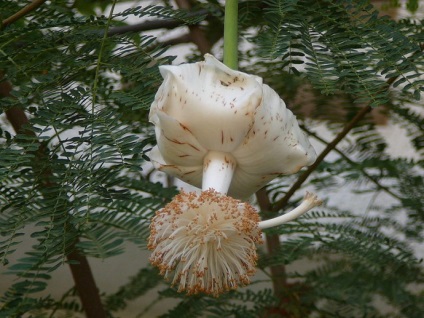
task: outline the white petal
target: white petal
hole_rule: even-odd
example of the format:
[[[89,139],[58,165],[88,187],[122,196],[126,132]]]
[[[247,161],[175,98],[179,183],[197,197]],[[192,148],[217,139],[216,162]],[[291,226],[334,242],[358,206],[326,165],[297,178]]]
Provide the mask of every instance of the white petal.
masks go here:
[[[161,154],[161,163],[156,164],[160,169],[200,188],[202,182],[202,165],[205,165],[204,158],[210,152],[226,153],[232,156],[236,163],[228,194],[240,198],[246,198],[270,181],[279,175],[296,173],[302,167],[312,164],[316,158],[316,153],[299,127],[295,117],[287,108],[276,92],[262,82],[261,78],[232,70],[227,67],[210,55],[206,55],[204,62],[174,66],[162,66],[160,70],[164,80],[158,91],[150,111],[150,121],[155,124],[159,150]],[[225,174],[227,182],[220,182],[219,190],[224,192],[229,182],[229,175]],[[209,174],[205,186],[210,183],[221,178],[217,175]]]
[[[234,174],[228,193],[229,196],[242,200],[247,201],[251,195],[257,191],[270,181],[277,177],[279,175],[262,175],[264,176],[249,173],[243,170],[238,166]]]
[[[210,55],[206,55],[206,61],[192,64],[185,64],[178,66],[161,66],[160,70],[164,81],[156,96],[151,108],[151,117],[160,110],[179,121],[183,125],[188,128],[204,148],[217,151],[230,152],[240,145],[253,124],[253,115],[256,108],[260,105],[262,92],[261,86],[256,77],[230,69]]]
[[[170,175],[178,178],[185,182],[197,187],[201,188],[202,182],[203,165],[197,166],[180,166],[171,164],[167,164],[163,158],[157,146],[150,151],[149,156],[152,163],[155,168]]]
[[[198,166],[203,164],[203,158],[207,152],[192,134],[189,129],[179,122],[161,111],[159,111],[150,119],[155,122],[155,128],[157,143],[165,163],[169,164],[187,166]]]
[[[291,111],[287,109],[285,103],[279,98],[278,94],[267,85],[263,85],[264,95],[262,104],[255,113],[255,122],[244,143],[237,149],[233,153],[239,166],[244,170],[250,173],[259,175],[278,174],[291,174],[296,172],[304,166],[312,164],[316,158],[316,153],[299,127],[296,118]]]

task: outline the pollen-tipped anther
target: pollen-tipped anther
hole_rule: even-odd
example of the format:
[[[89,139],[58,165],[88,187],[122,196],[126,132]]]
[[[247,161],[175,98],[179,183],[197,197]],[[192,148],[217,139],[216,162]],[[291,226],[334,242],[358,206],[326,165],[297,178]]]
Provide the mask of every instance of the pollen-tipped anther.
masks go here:
[[[151,263],[159,268],[161,274],[182,292],[184,291],[190,294],[204,293],[216,296],[222,293],[250,283],[250,278],[255,272],[257,257],[255,244],[261,243],[261,232],[258,227],[259,217],[254,208],[248,204],[224,195],[212,190],[207,190],[199,194],[182,192],[173,199],[173,201],[157,212],[151,223],[151,232],[148,247],[152,252],[150,259]]]

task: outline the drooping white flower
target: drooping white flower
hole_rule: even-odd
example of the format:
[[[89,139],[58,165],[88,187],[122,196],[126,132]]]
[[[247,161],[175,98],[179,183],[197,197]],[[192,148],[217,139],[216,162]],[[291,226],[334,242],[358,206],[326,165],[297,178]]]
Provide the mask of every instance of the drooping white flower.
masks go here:
[[[274,219],[260,222],[257,214],[252,206],[231,197],[245,199],[276,177],[283,174],[292,174],[315,161],[316,153],[300,129],[295,117],[276,93],[258,77],[230,69],[207,53],[203,62],[173,66],[161,66],[160,70],[164,80],[156,95],[150,111],[150,120],[155,126],[157,145],[150,153],[151,160],[156,168],[202,189],[202,193],[182,193],[174,198],[172,202],[157,212],[151,223],[151,233],[148,246],[152,251],[151,262],[160,269],[162,275],[172,280],[172,284],[178,286],[178,290],[191,294],[201,292],[215,295],[249,283],[249,276],[254,275],[257,257],[255,245],[261,242],[261,229],[277,225],[292,220],[320,203],[315,195],[308,193],[299,207],[288,213]]]
[[[164,80],[150,109],[150,120],[155,126],[158,145],[150,152],[150,157],[156,168],[195,186],[205,189],[204,174],[205,164],[216,162],[215,166],[226,165],[226,160],[232,163],[219,174],[211,173],[216,177],[224,177],[229,187],[224,192],[233,197],[245,199],[276,177],[280,175],[296,173],[302,167],[312,164],[316,158],[316,153],[299,127],[295,117],[275,91],[263,83],[262,78],[230,69],[211,55],[207,54],[202,62],[177,66],[161,66],[160,71]]]

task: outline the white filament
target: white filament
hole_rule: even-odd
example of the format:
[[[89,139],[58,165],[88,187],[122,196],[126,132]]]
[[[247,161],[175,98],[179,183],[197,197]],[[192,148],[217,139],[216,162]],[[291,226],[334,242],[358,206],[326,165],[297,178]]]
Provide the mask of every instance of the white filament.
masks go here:
[[[285,214],[275,218],[259,222],[258,228],[264,229],[280,225],[287,222],[291,221],[297,218],[307,212],[314,207],[322,204],[322,201],[318,199],[317,194],[307,192],[301,204],[297,207],[291,211]]]

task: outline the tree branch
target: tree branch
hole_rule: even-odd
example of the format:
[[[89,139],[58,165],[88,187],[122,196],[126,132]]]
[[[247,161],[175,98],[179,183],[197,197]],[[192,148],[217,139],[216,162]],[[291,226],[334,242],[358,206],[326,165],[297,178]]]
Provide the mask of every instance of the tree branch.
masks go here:
[[[186,23],[184,21],[176,19],[165,19],[163,20],[153,20],[131,25],[119,26],[111,28],[108,32],[108,36],[111,36],[120,34],[124,34],[130,32],[140,32],[161,29],[173,29],[180,26],[186,26]],[[186,14],[188,18],[197,16],[202,15],[208,14],[208,10],[199,10],[194,12]]]
[[[176,45],[189,43],[193,41],[192,40],[191,37],[189,33],[185,33],[180,36],[161,42],[158,42],[157,45],[166,46],[172,46]]]
[[[290,199],[294,194],[302,185],[310,175],[324,159],[336,146],[356,125],[359,121],[365,117],[372,109],[370,106],[366,106],[359,111],[355,116],[343,129],[326,147],[320,154],[312,165],[308,167],[304,173],[300,175],[296,182],[290,187],[285,196],[274,204],[272,208],[272,211],[276,212],[282,209],[286,206]]]
[[[366,177],[377,186],[377,187],[398,200],[402,200],[402,198],[400,197],[388,188],[387,187],[382,185],[377,179],[372,176],[367,172],[363,168],[359,167],[357,163],[351,159],[336,147],[332,150],[336,152],[341,156],[341,157],[351,165],[354,166],[358,167],[362,174]],[[301,125],[300,126],[303,130],[307,132],[307,134],[313,137],[319,141],[327,145],[329,144],[329,142],[320,137],[312,131],[308,130],[305,126]]]
[[[203,55],[210,52],[212,47],[209,41],[207,40],[206,35],[204,31],[199,25],[190,25],[189,27],[191,40],[198,48],[202,55]],[[186,0],[175,0],[179,8],[187,10],[191,10],[191,4]]]
[[[271,275],[274,293],[277,297],[283,295],[284,291],[287,286],[285,266],[282,264],[270,266]],[[268,254],[271,255],[278,253],[281,248],[281,245],[278,234],[270,234],[266,233],[266,243]],[[265,187],[256,192],[256,196],[259,207],[262,212],[270,212],[272,207],[270,200],[266,192]]]
[[[87,257],[79,252],[76,247],[79,242],[78,238],[71,247],[70,252],[67,256],[67,261],[73,261],[74,263],[70,262],[69,266],[75,283],[75,287],[82,304],[82,306],[88,318],[104,318],[108,317],[100,298],[99,291],[96,285],[94,277],[89,263]]]
[[[310,175],[325,158],[350,131],[355,127],[357,123],[361,120],[373,109],[371,106],[367,105],[360,110],[355,116],[331,142],[327,144],[326,148],[322,152],[317,158],[315,162],[310,166],[307,169],[303,174],[301,174],[297,180],[291,187],[283,198],[276,202],[272,208],[272,212],[276,212],[282,209],[286,206],[290,199],[294,194],[302,185]],[[393,77],[386,80],[387,87],[389,87],[396,81],[397,77]]]
[[[24,7],[19,11],[8,18],[7,18],[1,22],[1,26],[0,30],[5,28],[9,25],[15,22],[27,14],[35,10],[43,4],[47,0],[33,0],[31,3]]]

